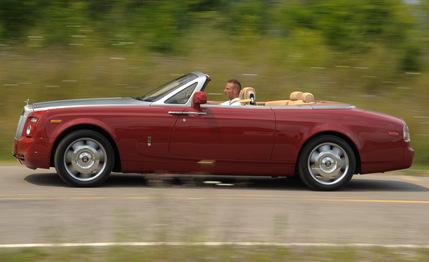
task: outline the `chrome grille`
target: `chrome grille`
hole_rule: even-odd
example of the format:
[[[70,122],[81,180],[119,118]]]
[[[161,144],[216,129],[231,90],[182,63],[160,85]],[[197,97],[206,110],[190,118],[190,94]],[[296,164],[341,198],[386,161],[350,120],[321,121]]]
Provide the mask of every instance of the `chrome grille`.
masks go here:
[[[15,138],[19,139],[22,135],[23,130],[26,120],[28,116],[32,110],[33,109],[29,106],[25,106],[23,111],[20,116],[16,132]]]

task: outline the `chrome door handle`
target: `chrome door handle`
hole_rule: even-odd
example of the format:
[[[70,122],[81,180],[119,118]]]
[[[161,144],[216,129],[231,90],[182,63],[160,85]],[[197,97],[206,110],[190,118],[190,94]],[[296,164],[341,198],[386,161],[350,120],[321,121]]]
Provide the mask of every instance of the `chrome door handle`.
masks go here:
[[[183,115],[183,112],[181,111],[169,111],[168,114],[173,115]]]
[[[172,115],[204,115],[208,114],[206,112],[202,112],[188,111],[169,111],[168,113]]]
[[[202,112],[188,111],[187,111],[182,112],[186,115],[204,115],[208,114],[206,112]]]

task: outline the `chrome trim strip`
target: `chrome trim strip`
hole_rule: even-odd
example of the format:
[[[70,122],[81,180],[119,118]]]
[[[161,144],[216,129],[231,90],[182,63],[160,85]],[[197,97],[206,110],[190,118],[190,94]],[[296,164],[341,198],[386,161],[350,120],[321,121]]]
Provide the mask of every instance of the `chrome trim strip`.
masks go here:
[[[96,107],[134,107],[145,106],[149,106],[152,104],[150,103],[146,103],[142,102],[142,104],[106,104],[86,105],[69,105],[61,106],[43,107],[34,109],[35,112],[39,111],[55,109],[70,108],[77,108]]]
[[[202,159],[204,160],[200,160],[199,162],[196,162],[201,165],[214,165],[216,162],[216,160],[206,159]]]
[[[238,109],[244,109],[242,108],[249,109],[258,109],[270,110],[271,108],[267,106],[263,106],[245,105],[241,105],[233,106],[225,105],[207,104],[203,104],[202,103],[201,108],[221,108]]]
[[[206,112],[202,112],[186,111],[169,111],[168,113],[172,115],[205,115],[207,114]]]
[[[152,103],[148,106],[159,107],[185,107],[183,108],[187,107],[186,108],[192,107],[190,105],[182,104],[158,104]]]
[[[312,109],[352,109],[356,108],[356,107],[352,105],[336,106],[331,106],[315,105],[317,106],[312,106]]]
[[[181,113],[184,113],[182,114],[189,115],[205,115],[208,113],[204,112],[197,112],[189,111],[191,112],[187,111],[185,111]]]
[[[279,109],[283,109],[281,110],[288,109],[293,110],[302,109],[309,110],[313,109],[312,106],[306,105],[299,106],[295,106],[291,105],[292,106],[269,106],[270,108],[274,110]]]
[[[270,106],[270,108],[274,110],[283,109],[281,110],[288,109],[294,110],[301,109],[308,109],[312,110],[312,109],[316,110],[327,109],[352,109],[356,108],[356,107],[352,105],[336,106],[326,106],[322,105],[310,106],[305,105],[301,106]]]
[[[238,106],[218,105],[204,104],[200,106],[203,108],[227,108],[232,109],[236,108],[243,109],[243,108],[248,109],[274,109],[272,110],[285,109],[293,110],[300,109],[316,109],[314,110],[323,109],[352,109],[357,108],[352,105],[338,106],[326,106],[322,105],[314,106],[254,106],[252,105]],[[148,106],[164,106],[185,107],[189,107],[192,105],[184,104],[173,104],[147,103],[142,102],[142,104],[109,104],[87,105],[71,105],[48,107],[44,107],[33,109],[33,111],[39,111],[55,109],[68,108],[95,107],[125,107]]]
[[[288,106],[274,106],[252,105],[244,105],[230,106],[226,105],[208,104],[204,104],[200,106],[203,108],[227,108],[234,109],[232,108],[259,109],[271,109],[275,110],[282,109],[282,110],[286,109],[291,110],[304,109],[308,110],[315,109],[315,110],[322,109],[351,109],[356,107],[352,105],[333,106],[325,105],[305,105],[297,106],[299,105],[292,106],[294,105]]]

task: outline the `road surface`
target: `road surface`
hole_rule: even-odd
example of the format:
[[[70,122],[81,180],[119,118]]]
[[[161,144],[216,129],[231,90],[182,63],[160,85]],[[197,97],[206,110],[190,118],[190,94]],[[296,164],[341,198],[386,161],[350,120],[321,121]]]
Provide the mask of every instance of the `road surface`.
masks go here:
[[[17,165],[13,166],[0,166],[0,244],[84,242],[139,241],[197,241],[333,243],[409,244],[429,245],[429,177],[404,176],[400,173],[390,174],[374,174],[355,177],[346,189],[333,192],[310,191],[297,180],[258,178],[186,177],[178,180],[168,176],[114,174],[104,187],[92,188],[74,188],[65,186],[55,174],[55,170],[31,170]]]

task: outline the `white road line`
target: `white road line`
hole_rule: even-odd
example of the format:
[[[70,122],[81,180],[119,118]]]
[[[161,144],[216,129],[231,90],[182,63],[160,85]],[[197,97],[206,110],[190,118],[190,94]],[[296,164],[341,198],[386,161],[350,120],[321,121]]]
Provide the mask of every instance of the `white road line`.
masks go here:
[[[93,243],[41,243],[7,244],[0,244],[0,249],[15,248],[32,248],[55,247],[101,247],[124,246],[262,246],[285,247],[347,247],[370,248],[376,247],[381,248],[396,248],[419,249],[429,249],[429,244],[384,244],[362,243],[347,243],[343,244],[333,243],[301,243],[263,242],[95,242]]]

